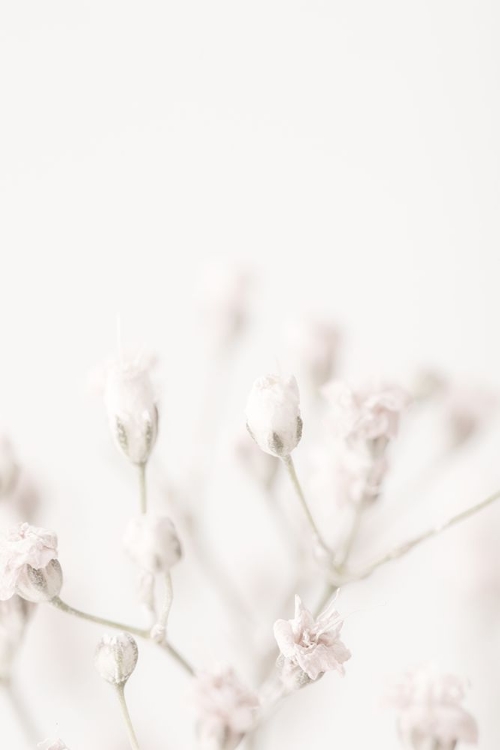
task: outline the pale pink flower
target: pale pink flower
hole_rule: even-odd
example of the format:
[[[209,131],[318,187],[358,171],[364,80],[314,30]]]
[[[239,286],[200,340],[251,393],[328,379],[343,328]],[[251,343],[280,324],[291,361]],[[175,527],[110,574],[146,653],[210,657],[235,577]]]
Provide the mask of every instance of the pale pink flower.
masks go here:
[[[395,437],[398,430],[401,413],[409,405],[409,396],[404,390],[396,386],[386,385],[354,391],[345,384],[338,381],[332,381],[323,388],[323,393],[329,402],[331,417],[337,434],[351,443],[356,443],[360,441],[371,442],[381,439],[387,441]]]
[[[32,569],[39,570],[46,568],[52,560],[56,560],[58,555],[57,546],[57,537],[55,533],[42,528],[38,528],[25,523],[21,523],[11,528],[4,533],[0,545],[0,600],[7,600],[16,592],[18,583],[24,582]]]
[[[288,343],[293,360],[297,362],[297,367],[308,383],[314,388],[320,388],[333,376],[336,363],[338,346],[340,338],[338,328],[330,322],[304,319],[290,325],[287,332]]]
[[[406,673],[393,685],[386,698],[386,702],[397,709],[399,714],[399,726],[403,739],[413,748],[427,747],[426,742],[433,742],[435,747],[445,749],[454,747],[457,742],[477,743],[478,733],[476,720],[461,706],[465,696],[465,687],[463,681],[453,675],[438,673],[434,666],[426,665]]]
[[[10,677],[12,664],[21,644],[28,621],[33,609],[32,605],[25,600],[15,594],[9,599],[5,601],[0,601],[0,682],[7,682]]]
[[[67,746],[64,743],[61,739],[54,739],[52,740],[48,739],[37,745],[38,750],[68,750]]]
[[[246,409],[247,428],[255,441],[264,452],[280,457],[288,456],[297,445],[301,438],[302,432],[302,420],[300,414],[300,397],[296,380],[293,376],[285,377],[270,374],[255,381],[248,397]]]
[[[201,672],[196,675],[193,687],[193,698],[197,712],[197,727],[199,739],[203,748],[215,747],[221,750],[231,750],[237,746],[245,732],[251,729],[254,723],[259,703],[258,696],[241,684],[234,671],[229,668],[220,668],[214,673]]]
[[[300,598],[295,596],[295,616],[293,620],[278,620],[274,626],[274,634],[286,666],[299,667],[311,680],[315,680],[326,671],[335,670],[344,675],[344,664],[352,655],[340,639],[343,620],[334,607],[332,602],[316,619],[303,605]]]
[[[104,398],[111,432],[117,446],[132,463],[139,465],[146,463],[156,442],[158,430],[158,412],[155,394],[149,371],[149,366],[139,355],[133,358],[123,356],[116,359],[108,368]]]
[[[143,570],[153,574],[160,573],[168,573],[173,565],[180,560],[182,553],[181,545],[173,523],[167,516],[145,514],[132,518],[127,526],[123,540],[124,547],[127,553]]]

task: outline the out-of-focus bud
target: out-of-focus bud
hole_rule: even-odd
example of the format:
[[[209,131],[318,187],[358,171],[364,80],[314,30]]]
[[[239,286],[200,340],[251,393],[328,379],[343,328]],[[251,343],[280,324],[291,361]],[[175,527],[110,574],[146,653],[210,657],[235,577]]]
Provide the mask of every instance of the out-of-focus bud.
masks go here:
[[[302,434],[302,420],[300,414],[300,398],[296,379],[292,376],[285,378],[272,374],[257,379],[253,385],[248,398],[246,410],[247,428],[253,438],[262,450],[277,457],[287,457],[300,441]]]
[[[9,599],[0,603],[0,682],[8,682],[11,675],[12,665],[15,657],[21,644],[28,621],[34,607],[19,596],[15,595]]]
[[[120,632],[116,634],[103,636],[97,646],[95,654],[95,665],[100,676],[111,684],[116,685],[124,685],[132,674],[136,666],[138,658],[138,649],[135,639],[128,633],[124,632]]]
[[[173,523],[167,516],[156,516],[147,514],[132,518],[129,523],[124,534],[123,543],[126,551],[133,561],[145,571],[155,574],[160,573],[168,573],[173,566],[179,561],[182,555],[181,545]]]
[[[10,439],[4,435],[0,435],[0,496],[7,494],[12,490],[16,482],[19,470],[14,450]]]
[[[61,567],[59,561],[54,559],[49,562],[44,568],[36,569],[27,564],[23,569],[17,581],[16,588],[16,592],[23,598],[30,602],[37,603],[49,602],[59,595],[63,584],[63,576]]]
[[[38,750],[69,750],[61,739],[56,739],[52,740],[48,739],[37,745]]]
[[[455,384],[450,387],[445,399],[444,410],[451,442],[453,447],[459,447],[487,425],[498,407],[498,396],[485,388]]]
[[[288,347],[298,372],[313,389],[318,389],[334,376],[335,372],[340,337],[338,328],[330,322],[304,319],[289,325],[287,333]]]
[[[153,387],[147,366],[141,360],[139,356],[133,359],[122,358],[115,361],[108,369],[105,391],[105,402],[111,431],[117,446],[132,463],[139,465],[146,464],[157,439],[158,427],[158,411]]]
[[[241,333],[245,326],[247,318],[248,300],[248,292],[250,284],[250,275],[246,269],[232,267],[228,265],[214,265],[206,270],[201,282],[199,294],[201,312],[203,316],[204,325],[215,346],[222,348],[230,346]]]
[[[449,384],[446,377],[438,371],[429,368],[425,368],[418,371],[415,376],[411,389],[413,399],[417,402],[423,402],[443,394]]]
[[[234,449],[236,457],[240,464],[255,481],[268,491],[272,488],[279,469],[279,462],[275,461],[274,457],[261,450],[254,440],[249,436],[248,432],[244,432],[235,440]]]

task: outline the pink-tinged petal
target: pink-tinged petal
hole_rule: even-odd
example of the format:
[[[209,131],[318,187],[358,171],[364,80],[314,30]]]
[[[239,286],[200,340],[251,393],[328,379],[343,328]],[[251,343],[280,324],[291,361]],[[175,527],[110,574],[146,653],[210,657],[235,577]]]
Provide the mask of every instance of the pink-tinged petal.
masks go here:
[[[273,629],[275,638],[281,653],[287,658],[292,658],[295,652],[296,646],[292,628],[289,621],[279,620],[275,622]]]

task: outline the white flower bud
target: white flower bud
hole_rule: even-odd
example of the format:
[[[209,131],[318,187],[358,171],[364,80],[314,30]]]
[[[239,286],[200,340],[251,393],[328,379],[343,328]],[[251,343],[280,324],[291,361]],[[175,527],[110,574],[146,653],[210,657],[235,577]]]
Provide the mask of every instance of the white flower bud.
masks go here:
[[[123,542],[126,551],[136,564],[144,570],[154,574],[161,573],[168,573],[172,567],[179,561],[182,555],[181,545],[173,523],[167,516],[143,515],[130,519],[124,535]]]
[[[116,685],[121,685],[125,684],[133,672],[136,666],[138,658],[138,649],[135,639],[128,633],[124,632],[120,632],[116,634],[103,636],[97,646],[95,654],[95,666],[101,677],[110,683]]]
[[[29,565],[24,566],[17,580],[16,587],[16,593],[20,596],[28,601],[35,603],[49,602],[60,594],[63,582],[63,575],[59,560],[53,559],[43,568],[34,568]]]
[[[139,465],[146,463],[156,442],[158,427],[158,412],[153,387],[147,367],[137,358],[133,360],[119,360],[109,367],[105,391],[105,400],[111,432],[117,446],[132,463]]]
[[[251,435],[262,450],[272,455],[279,457],[287,457],[297,445],[301,438],[302,432],[302,422],[299,405],[300,398],[297,383],[294,377],[283,378],[277,375],[269,375],[255,380],[249,395],[246,409],[247,427]]]

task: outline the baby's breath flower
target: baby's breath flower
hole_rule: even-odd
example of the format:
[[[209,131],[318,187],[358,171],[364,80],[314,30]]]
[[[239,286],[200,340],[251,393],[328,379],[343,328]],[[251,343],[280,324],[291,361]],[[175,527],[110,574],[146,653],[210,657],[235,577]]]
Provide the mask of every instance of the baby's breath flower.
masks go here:
[[[182,555],[181,545],[173,523],[167,516],[157,516],[148,514],[132,518],[127,526],[123,540],[124,546],[127,553],[135,563],[145,571],[153,574],[162,573],[168,573],[173,566],[179,561]]]
[[[200,745],[203,749],[216,748],[223,750],[233,750],[239,743],[243,735],[252,728],[259,703],[257,696],[241,684],[234,671],[229,668],[220,668],[214,673],[201,672],[196,676],[193,687],[193,697],[197,712],[197,729]]]
[[[7,600],[16,592],[30,601],[47,601],[58,595],[62,584],[62,574],[57,558],[57,537],[55,533],[25,523],[21,523],[5,531],[0,546],[0,600]]]
[[[98,672],[103,679],[114,685],[124,685],[132,674],[136,666],[138,658],[138,649],[135,639],[128,633],[124,632],[120,632],[116,634],[103,636],[97,646],[95,654],[95,665]]]
[[[399,714],[399,727],[404,744],[412,750],[420,750],[431,746],[439,750],[448,750],[456,747],[457,743],[477,743],[478,733],[476,721],[462,706],[465,695],[465,684],[454,675],[438,673],[435,667],[427,664],[406,673],[394,683],[386,697],[386,703],[396,708]]]
[[[248,398],[246,410],[247,427],[252,437],[262,450],[277,457],[287,457],[297,445],[301,438],[302,432],[302,420],[300,414],[300,398],[296,379],[292,376],[286,378],[271,374],[257,379],[253,385]]]
[[[132,358],[121,357],[114,361],[108,369],[104,396],[111,432],[117,446],[133,464],[144,465],[148,460],[156,441],[158,429],[158,411],[153,387],[150,377],[148,364],[143,362],[140,356]]]
[[[332,602],[316,619],[303,605],[300,598],[295,596],[295,616],[293,620],[278,620],[274,626],[274,634],[284,661],[283,667],[288,676],[295,669],[303,673],[311,680],[317,680],[325,671],[336,670],[342,675],[344,674],[344,663],[352,656],[341,640],[340,634],[344,621],[335,609]]]

